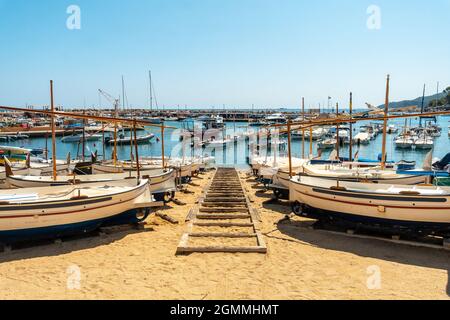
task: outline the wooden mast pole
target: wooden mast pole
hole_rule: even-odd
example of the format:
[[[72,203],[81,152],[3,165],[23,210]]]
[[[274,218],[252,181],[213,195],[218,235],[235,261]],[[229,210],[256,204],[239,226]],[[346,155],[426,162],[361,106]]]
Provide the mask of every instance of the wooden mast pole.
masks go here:
[[[82,138],[82,160],[84,163],[85,159],[85,153],[86,143],[85,139],[86,137],[85,128],[87,120],[85,119],[83,119]],[[85,114],[85,110],[83,110],[83,114]]]
[[[313,154],[313,126],[310,126],[309,131],[310,135],[309,144],[309,156],[312,160]],[[311,109],[310,111],[310,117],[311,115]]]
[[[57,180],[56,159],[56,140],[55,123],[54,106],[53,84],[53,80],[50,80],[50,86],[51,106],[51,113],[52,111],[51,119],[52,139],[52,158],[53,176],[53,180],[56,181]]]
[[[289,175],[292,179],[292,162],[291,145],[291,121],[289,118],[287,126],[288,134],[288,149],[289,167]]]
[[[337,122],[336,129],[336,143],[337,159],[341,158],[340,157],[339,151],[340,147],[340,140],[339,131],[340,127],[339,122]],[[336,103],[336,114],[338,120],[339,118],[339,103]]]
[[[302,126],[302,159],[305,159],[305,130]],[[304,109],[304,97],[302,97],[302,122],[303,122],[305,118]]]
[[[386,151],[387,123],[387,119],[389,104],[389,93],[390,79],[390,75],[387,75],[386,90],[385,106],[384,115],[383,131],[382,150],[381,169],[383,170],[385,169],[386,159]]]
[[[107,160],[106,159],[105,140],[105,124],[106,123],[102,122],[102,147],[103,157],[103,161]]]
[[[134,137],[135,153],[136,158],[137,176],[137,182],[139,185],[140,177],[140,166],[138,150],[137,133],[136,122],[135,118],[133,124]],[[130,140],[132,140],[131,138]]]
[[[161,141],[162,147],[161,145],[162,153],[162,167],[164,170],[165,166],[165,157],[164,140],[164,126],[161,126]]]
[[[114,127],[114,140],[113,159],[113,163],[115,167],[117,164],[117,129],[118,125],[116,121]],[[115,118],[118,118],[118,107],[119,101],[117,100],[115,100]]]
[[[352,162],[353,162],[353,154],[352,156],[353,150],[352,146],[353,140],[353,124],[354,123],[350,122],[350,126],[349,147],[349,161]],[[352,118],[353,112],[353,96],[351,91],[350,94],[350,109],[349,114],[350,112],[350,118]],[[352,168],[350,165],[350,169]]]

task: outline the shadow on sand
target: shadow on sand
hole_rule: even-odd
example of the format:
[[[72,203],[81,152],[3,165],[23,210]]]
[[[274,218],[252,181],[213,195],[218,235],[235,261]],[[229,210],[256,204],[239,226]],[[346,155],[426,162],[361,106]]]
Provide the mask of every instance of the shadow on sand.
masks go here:
[[[271,194],[266,194],[262,196],[258,194],[257,195],[257,196],[262,197],[264,197],[268,199],[262,203],[262,207],[268,210],[270,210],[274,212],[277,212],[284,215],[288,215],[292,213],[291,207],[289,203],[289,202],[281,200],[275,199],[273,195]]]
[[[342,235],[329,233],[307,229],[314,222],[308,221],[297,221],[282,219],[277,224],[278,230],[283,234],[314,246],[330,250],[339,251],[350,253],[363,257],[366,257],[389,261],[397,263],[435,269],[446,270],[448,277],[446,291],[448,296],[450,296],[450,252],[446,251],[422,247],[417,247],[386,242],[380,240],[372,239],[350,238],[344,234]],[[401,250],[398,249],[401,245]]]
[[[113,233],[101,234],[98,230],[81,236],[74,236],[62,238],[61,241],[49,240],[45,240],[34,242],[17,244],[13,245],[11,251],[0,252],[0,264],[13,261],[55,256],[66,254],[72,252],[93,248],[113,243],[133,234],[137,234],[154,231],[149,227],[145,228],[132,226],[128,226],[121,230],[111,232]]]

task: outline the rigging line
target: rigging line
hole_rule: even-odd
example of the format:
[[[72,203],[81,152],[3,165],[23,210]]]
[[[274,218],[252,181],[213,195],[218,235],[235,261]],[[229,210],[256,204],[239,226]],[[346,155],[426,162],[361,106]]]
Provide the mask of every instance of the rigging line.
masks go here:
[[[155,88],[153,81],[152,79],[152,86],[151,84],[153,94],[153,98],[155,102],[155,107],[156,105],[157,110],[159,110],[159,107],[157,98]]]

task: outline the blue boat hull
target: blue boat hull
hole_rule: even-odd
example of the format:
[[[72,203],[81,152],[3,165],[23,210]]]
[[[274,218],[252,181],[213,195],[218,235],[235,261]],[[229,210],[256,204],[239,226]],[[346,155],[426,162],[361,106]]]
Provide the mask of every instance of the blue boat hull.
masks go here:
[[[148,208],[142,218],[138,218],[138,210],[132,210],[113,216],[106,218],[70,224],[45,227],[41,228],[24,229],[8,231],[0,231],[0,243],[7,244],[12,244],[20,242],[42,240],[49,240],[63,237],[80,235],[92,232],[101,227],[130,224],[141,222],[147,218],[149,213]]]

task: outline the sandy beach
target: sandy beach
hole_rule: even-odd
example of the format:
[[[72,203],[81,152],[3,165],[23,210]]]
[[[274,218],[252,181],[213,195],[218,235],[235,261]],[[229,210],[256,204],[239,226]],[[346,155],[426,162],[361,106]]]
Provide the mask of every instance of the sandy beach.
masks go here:
[[[194,185],[189,187],[193,194],[178,193],[177,198],[187,204],[183,206],[171,204],[161,211],[180,221],[180,225],[173,225],[156,216],[149,217],[144,230],[131,230],[73,241],[46,245],[0,253],[0,299],[7,299],[450,299],[450,252],[395,244],[326,233],[305,228],[311,221],[295,217],[289,221],[283,221],[284,216],[291,211],[288,205],[264,203],[272,197],[269,192],[264,193],[254,180],[241,173],[242,180],[254,200],[253,204],[262,217],[261,229],[268,247],[268,254],[236,254],[214,253],[175,256],[176,248],[186,227],[184,220],[213,171],[193,179]],[[374,288],[370,285],[374,269],[379,271],[379,284]]]

